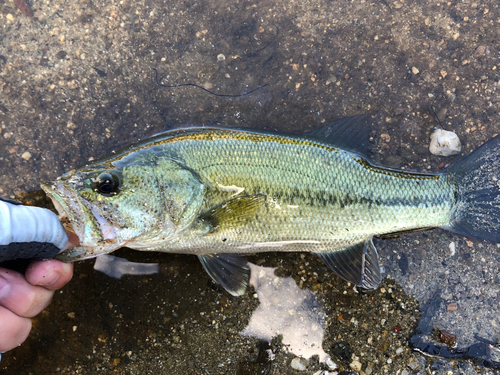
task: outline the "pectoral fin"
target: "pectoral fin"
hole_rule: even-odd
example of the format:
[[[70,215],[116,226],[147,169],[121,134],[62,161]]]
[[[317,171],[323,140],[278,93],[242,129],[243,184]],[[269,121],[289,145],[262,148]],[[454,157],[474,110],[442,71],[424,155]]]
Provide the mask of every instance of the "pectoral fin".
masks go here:
[[[244,294],[249,281],[250,273],[250,269],[247,261],[244,257],[237,254],[210,254],[208,255],[198,256],[204,268],[213,280],[229,292],[232,296],[240,296]]]
[[[223,230],[227,230],[239,227],[244,225],[250,221],[254,220],[259,209],[265,207],[266,196],[261,194],[257,194],[234,198],[211,209],[199,217],[200,222],[208,226],[209,228],[207,235]]]
[[[382,280],[378,258],[378,254],[371,238],[365,242],[356,244],[346,248],[347,249],[328,252],[316,253],[317,256],[334,272],[342,278],[360,287],[367,289],[376,289]]]

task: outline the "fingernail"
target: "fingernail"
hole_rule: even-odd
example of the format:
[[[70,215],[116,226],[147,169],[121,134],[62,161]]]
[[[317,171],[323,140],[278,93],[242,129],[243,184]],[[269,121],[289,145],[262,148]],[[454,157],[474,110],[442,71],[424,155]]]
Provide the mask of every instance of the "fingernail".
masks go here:
[[[52,271],[38,282],[38,285],[43,286],[48,286],[54,284],[58,280],[60,276],[58,272],[54,271]]]
[[[0,299],[4,297],[10,292],[11,286],[9,282],[7,280],[0,276]]]

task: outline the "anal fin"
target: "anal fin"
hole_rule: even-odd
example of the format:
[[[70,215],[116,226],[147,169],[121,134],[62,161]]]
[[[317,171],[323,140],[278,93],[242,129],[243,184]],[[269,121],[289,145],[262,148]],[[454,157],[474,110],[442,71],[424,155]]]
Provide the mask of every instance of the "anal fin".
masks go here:
[[[437,229],[434,227],[426,227],[424,228],[420,228],[407,230],[394,232],[377,235],[376,237],[384,240],[398,238],[403,235],[406,234],[417,232],[426,231],[434,229]]]
[[[250,271],[247,260],[243,256],[236,254],[210,254],[206,255],[200,255],[198,256],[205,270],[215,282],[219,284],[233,296],[240,296],[244,294],[249,281]]]
[[[342,250],[338,250],[326,252],[315,253],[332,271],[345,280],[365,289],[376,289],[382,280],[378,258],[378,254],[371,238],[369,240],[348,247]]]

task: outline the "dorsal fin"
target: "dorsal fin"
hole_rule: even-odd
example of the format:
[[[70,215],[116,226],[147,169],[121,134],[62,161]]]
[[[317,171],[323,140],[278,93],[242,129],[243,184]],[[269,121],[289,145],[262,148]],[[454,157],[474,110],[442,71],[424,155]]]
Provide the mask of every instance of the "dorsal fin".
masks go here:
[[[342,118],[313,131],[304,134],[309,137],[314,138],[323,142],[348,151],[354,152],[361,156],[366,157],[367,155],[367,147],[370,131],[370,126],[371,120],[369,116],[365,114],[358,115]]]

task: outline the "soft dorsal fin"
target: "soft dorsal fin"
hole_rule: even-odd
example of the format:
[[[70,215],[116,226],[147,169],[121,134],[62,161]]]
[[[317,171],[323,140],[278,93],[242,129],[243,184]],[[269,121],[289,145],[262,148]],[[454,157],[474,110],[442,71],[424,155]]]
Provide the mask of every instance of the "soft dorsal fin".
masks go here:
[[[371,120],[369,116],[364,114],[363,114],[342,118],[313,131],[306,133],[305,135],[345,150],[354,152],[366,158],[367,152],[367,145],[369,137]]]
[[[358,243],[341,250],[317,253],[316,254],[332,271],[342,278],[360,287],[367,289],[376,289],[382,280],[378,258],[378,254],[371,238],[365,242]]]
[[[233,296],[240,296],[244,294],[250,277],[250,269],[247,261],[243,256],[236,254],[210,254],[198,256],[205,270],[215,282],[219,284]]]
[[[207,235],[220,231],[242,226],[254,219],[260,207],[264,207],[266,200],[266,196],[262,194],[254,194],[241,197],[237,197],[223,203],[211,209],[199,217],[200,221],[208,225],[208,231]]]

